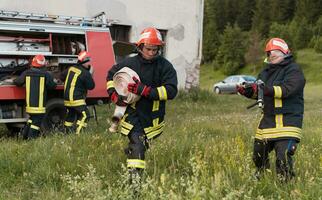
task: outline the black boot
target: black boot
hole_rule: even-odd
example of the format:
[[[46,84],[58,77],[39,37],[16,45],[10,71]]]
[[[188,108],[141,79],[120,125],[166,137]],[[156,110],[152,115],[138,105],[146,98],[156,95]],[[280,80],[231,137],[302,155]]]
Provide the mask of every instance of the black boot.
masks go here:
[[[26,140],[28,139],[28,134],[30,129],[30,125],[31,124],[27,123],[22,130],[21,133],[23,139]]]

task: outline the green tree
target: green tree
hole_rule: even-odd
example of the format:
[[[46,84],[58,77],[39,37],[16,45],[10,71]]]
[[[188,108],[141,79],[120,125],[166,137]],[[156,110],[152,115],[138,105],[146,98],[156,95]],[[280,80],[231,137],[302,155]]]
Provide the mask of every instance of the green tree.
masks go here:
[[[206,0],[205,3],[205,9],[204,26],[203,33],[204,37],[203,42],[203,61],[207,63],[212,61],[215,57],[216,56],[219,44],[219,36],[215,19],[215,13],[213,12],[214,8],[214,0]]]
[[[252,19],[254,14],[253,10],[254,10],[256,4],[256,0],[241,0],[240,3],[239,10],[240,10],[236,20],[236,22],[240,28],[244,31],[248,31],[251,29],[252,23]]]
[[[322,14],[322,1],[320,0],[297,0],[296,3],[296,9],[294,19],[296,21],[298,21],[304,18],[306,18],[308,22],[308,23],[313,24],[317,21]]]
[[[245,35],[238,26],[236,23],[234,26],[228,25],[226,27],[223,34],[220,37],[221,44],[220,44],[217,56],[216,57],[216,62],[221,65],[223,66],[223,70],[226,75],[228,75],[236,73],[244,64],[245,63],[244,58],[246,43]]]
[[[270,16],[269,9],[270,11],[269,2],[271,1],[267,0],[257,0],[256,5],[256,7],[254,11],[254,15],[252,19],[252,30],[257,32],[266,37],[269,32],[270,22]]]

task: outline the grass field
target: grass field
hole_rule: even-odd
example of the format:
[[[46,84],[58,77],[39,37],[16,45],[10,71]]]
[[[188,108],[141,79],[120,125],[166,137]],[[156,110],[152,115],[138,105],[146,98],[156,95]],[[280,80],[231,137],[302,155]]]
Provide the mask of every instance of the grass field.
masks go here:
[[[295,169],[298,177],[288,184],[283,184],[276,180],[274,166],[267,172],[265,177],[258,182],[252,177],[255,169],[251,159],[254,133],[261,113],[258,109],[246,110],[246,106],[253,102],[236,95],[216,95],[206,89],[212,85],[211,73],[205,73],[203,68],[202,74],[207,74],[209,81],[202,75],[203,90],[195,90],[189,93],[180,93],[175,100],[168,102],[165,133],[151,144],[151,148],[147,152],[147,168],[142,186],[140,199],[232,199],[260,199],[322,199],[322,142],[321,127],[322,105],[322,85],[308,82],[305,91],[305,112],[303,132],[303,137],[295,157]],[[0,199],[60,199],[133,199],[133,193],[127,182],[127,172],[124,166],[126,159],[123,150],[127,143],[127,138],[117,134],[111,134],[106,131],[109,126],[108,119],[113,111],[113,107],[105,105],[98,108],[99,114],[98,125],[92,119],[89,130],[80,136],[56,134],[31,141],[24,141],[13,138],[2,138],[0,146]],[[275,156],[271,153],[271,162]]]

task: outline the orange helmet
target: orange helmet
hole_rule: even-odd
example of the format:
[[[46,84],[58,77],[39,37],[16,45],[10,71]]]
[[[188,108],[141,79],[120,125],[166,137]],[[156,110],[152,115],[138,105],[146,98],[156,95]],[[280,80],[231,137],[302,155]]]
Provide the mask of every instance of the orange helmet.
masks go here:
[[[46,63],[46,61],[44,55],[40,54],[39,54],[37,55],[36,55],[33,57],[31,65],[34,67],[41,67],[45,65]]]
[[[84,64],[85,63],[90,61],[90,54],[86,51],[81,51],[78,55],[78,63]]]
[[[156,28],[150,27],[145,29],[141,32],[140,37],[137,43],[137,47],[138,46],[142,44],[147,44],[160,46],[164,44],[162,40],[162,37],[160,33]]]
[[[265,51],[268,52],[274,50],[279,50],[285,54],[289,54],[290,52],[290,51],[287,44],[283,39],[277,38],[273,38],[271,39],[270,39],[268,43],[266,45]]]

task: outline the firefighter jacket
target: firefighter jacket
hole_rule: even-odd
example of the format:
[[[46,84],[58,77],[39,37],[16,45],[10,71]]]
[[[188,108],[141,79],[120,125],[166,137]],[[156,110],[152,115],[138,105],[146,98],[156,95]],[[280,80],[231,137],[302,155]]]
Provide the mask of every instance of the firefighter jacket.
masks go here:
[[[41,68],[30,68],[22,73],[18,78],[14,80],[14,84],[18,86],[23,86],[25,83],[26,95],[26,112],[30,114],[42,114],[46,112],[46,108],[45,110],[46,105],[47,89],[53,89],[57,86],[53,79],[52,75],[43,69]]]
[[[65,106],[74,107],[84,105],[86,105],[86,101],[87,91],[90,90],[94,89],[95,85],[95,83],[88,69],[81,65],[82,64],[77,64],[79,65],[72,66],[67,70],[65,70],[62,74],[61,78],[64,82],[65,80],[64,89],[64,104]]]
[[[261,79],[265,84],[265,90],[263,115],[258,127],[255,138],[261,140],[291,139],[294,139],[299,142],[301,138],[301,131],[303,118],[304,108],[303,90],[306,82],[302,71],[298,65],[293,60],[292,55],[283,60],[281,63],[273,65],[269,63],[259,75],[257,79]]]
[[[152,60],[146,60],[139,54],[137,55],[126,59],[122,62],[113,66],[108,73],[107,80],[107,89],[113,88],[113,75],[118,71],[124,67],[128,67],[135,71],[139,76],[143,84],[151,87],[151,93],[146,97],[141,97],[139,101],[128,106],[122,119],[120,124],[122,134],[128,135],[131,130],[140,131],[144,131],[148,139],[154,138],[162,133],[165,124],[164,121],[166,100],[175,98],[177,91],[177,74],[172,64],[160,55]]]

